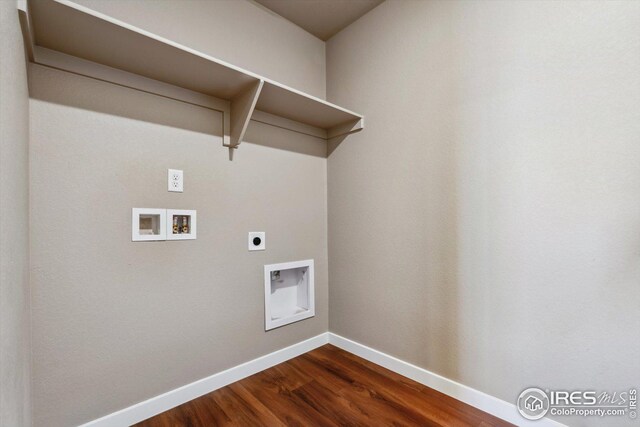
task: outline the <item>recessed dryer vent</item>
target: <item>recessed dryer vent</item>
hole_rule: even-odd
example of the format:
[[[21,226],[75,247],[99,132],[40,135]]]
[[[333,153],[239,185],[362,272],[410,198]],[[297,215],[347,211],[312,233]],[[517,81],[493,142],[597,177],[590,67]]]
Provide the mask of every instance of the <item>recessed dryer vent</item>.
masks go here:
[[[269,265],[265,265],[264,271],[265,277],[265,331],[311,317],[315,316],[314,285],[314,260],[309,260],[300,261]]]

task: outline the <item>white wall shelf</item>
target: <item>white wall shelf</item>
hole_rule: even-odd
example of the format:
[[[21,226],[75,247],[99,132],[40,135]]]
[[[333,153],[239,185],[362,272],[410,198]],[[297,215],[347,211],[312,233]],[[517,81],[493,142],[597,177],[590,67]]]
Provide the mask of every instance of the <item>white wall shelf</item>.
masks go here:
[[[234,149],[241,143],[249,121],[256,109],[264,113],[260,117],[263,122],[272,115],[315,128],[310,133],[325,139],[341,137],[362,129],[364,125],[363,116],[348,110],[166,39],[67,0],[19,0],[18,5],[27,51],[32,62],[182,100],[187,96],[190,103],[195,99],[224,113],[224,145]],[[168,85],[188,90],[187,95],[176,90]]]

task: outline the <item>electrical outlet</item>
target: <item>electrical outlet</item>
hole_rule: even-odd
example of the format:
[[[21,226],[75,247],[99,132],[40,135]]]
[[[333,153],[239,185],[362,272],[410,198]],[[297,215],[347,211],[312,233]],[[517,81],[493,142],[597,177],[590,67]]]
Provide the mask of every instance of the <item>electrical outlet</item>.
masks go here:
[[[266,232],[248,232],[248,251],[260,251],[266,249]]]
[[[169,169],[168,172],[168,192],[183,192],[184,183],[183,178],[183,171],[179,170]]]

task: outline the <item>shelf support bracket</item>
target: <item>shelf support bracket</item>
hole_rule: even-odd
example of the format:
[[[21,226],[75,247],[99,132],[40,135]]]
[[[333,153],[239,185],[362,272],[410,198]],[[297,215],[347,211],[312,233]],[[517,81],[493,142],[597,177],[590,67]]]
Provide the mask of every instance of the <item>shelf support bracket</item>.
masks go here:
[[[29,8],[26,0],[17,0],[17,8],[19,16],[19,21],[20,23],[27,56],[29,61],[32,62],[34,61],[34,42],[35,38],[33,32],[33,28],[31,24],[31,18]]]
[[[230,104],[230,130],[229,141],[222,144],[232,150],[239,146],[243,139],[263,86],[264,82],[261,78],[247,89],[233,98]],[[231,152],[230,157],[232,156]]]

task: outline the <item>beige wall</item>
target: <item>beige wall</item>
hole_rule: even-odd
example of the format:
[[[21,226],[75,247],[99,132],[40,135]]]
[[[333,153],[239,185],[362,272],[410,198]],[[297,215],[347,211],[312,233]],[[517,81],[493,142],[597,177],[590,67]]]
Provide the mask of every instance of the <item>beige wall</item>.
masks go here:
[[[28,263],[29,257],[28,221],[29,216],[28,195],[28,159],[29,117],[26,67],[21,34],[14,2],[0,1],[0,180],[0,230],[0,426],[31,426],[30,373],[30,348]]]
[[[34,421],[37,426],[56,427],[86,422],[326,331],[328,327],[327,297],[326,161],[325,157],[271,148],[281,141],[295,143],[313,153],[321,140],[253,122],[232,163],[221,139],[221,115],[213,111],[34,65],[31,90],[31,205],[34,389]],[[263,264],[309,258],[316,261],[316,317],[264,333]],[[131,207],[198,209],[198,240],[176,242],[131,242]],[[167,193],[167,168],[185,170],[185,193]],[[267,252],[247,252],[247,231],[264,230],[267,234]]]
[[[638,383],[640,271],[637,237],[640,233],[640,106],[639,3],[446,2],[389,0],[328,42],[328,99],[367,115],[367,129],[340,144],[328,160],[330,271],[327,262],[327,163],[321,141],[254,122],[232,163],[221,145],[220,115],[212,111],[37,66],[33,68],[31,111],[31,260],[33,319],[34,425],[55,427],[82,423],[330,329],[511,402],[524,387],[621,389]],[[83,4],[315,95],[325,95],[324,44],[287,22],[245,1],[175,2],[77,0]],[[264,333],[262,264],[305,258],[316,259],[316,318]],[[130,243],[130,209],[134,207],[198,208],[198,241]],[[166,193],[166,168],[185,170],[185,193]],[[247,253],[246,231],[267,230],[267,252]],[[23,304],[13,305],[10,321],[24,320]],[[21,351],[25,336],[21,331],[10,351]],[[20,223],[8,232],[27,233]],[[25,200],[10,208],[24,212]]]
[[[522,388],[534,385],[552,388],[621,390],[640,383],[639,362],[640,251],[640,2],[451,2],[389,0],[327,42],[328,99],[365,114],[368,128],[341,144],[328,158],[330,299],[330,330],[513,403]],[[577,425],[598,424],[592,420],[570,420]]]
[[[34,425],[48,427],[78,425],[328,330],[326,190],[325,141],[253,122],[232,163],[221,143],[221,113],[39,66],[31,66],[31,272],[33,319]],[[261,74],[324,97],[324,43],[247,1],[134,2],[84,0],[80,3]],[[263,264],[308,258],[316,259],[316,317],[264,333]],[[132,243],[130,233],[131,207],[185,208],[198,210],[198,240],[178,242]],[[179,194],[166,192],[167,168],[184,169],[186,192]],[[247,231],[267,231],[267,252],[247,252]]]
[[[114,17],[123,21],[246,69],[321,98],[325,98],[325,43],[294,24],[254,2],[245,0],[75,0],[80,4]]]
[[[31,116],[34,131],[31,143],[33,252],[32,259],[35,425],[76,425],[327,330],[326,175],[325,142],[253,122],[244,145],[232,164],[221,146],[219,113],[36,67]],[[325,43],[251,1],[77,0],[81,4],[320,97],[325,97]],[[2,297],[2,413],[9,425],[25,425],[17,411],[30,403],[19,394],[28,384],[28,305],[27,175],[28,103],[20,34],[14,2],[2,3],[3,54],[2,69],[3,180],[17,176],[16,185],[2,196]],[[316,264],[316,318],[264,334],[262,264],[314,257]],[[200,237],[196,242],[138,245],[129,242],[130,209],[135,206],[198,208]],[[185,169],[187,190],[182,196],[166,193],[166,168]],[[267,252],[247,254],[246,231],[267,230],[269,248]],[[12,141],[5,155],[5,136]]]

